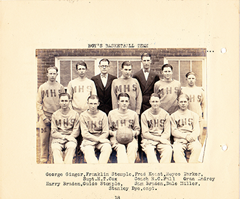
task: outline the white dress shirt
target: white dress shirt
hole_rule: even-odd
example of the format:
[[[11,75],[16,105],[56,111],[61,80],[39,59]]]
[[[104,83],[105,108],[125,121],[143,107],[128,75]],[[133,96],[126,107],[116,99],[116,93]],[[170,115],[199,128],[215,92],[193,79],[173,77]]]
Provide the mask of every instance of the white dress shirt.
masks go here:
[[[150,70],[149,68],[147,73],[144,68],[143,71],[146,81],[147,81],[149,74]]]
[[[104,77],[103,74],[100,75],[103,85],[105,86],[103,87],[106,87],[108,76],[108,75],[107,73]]]

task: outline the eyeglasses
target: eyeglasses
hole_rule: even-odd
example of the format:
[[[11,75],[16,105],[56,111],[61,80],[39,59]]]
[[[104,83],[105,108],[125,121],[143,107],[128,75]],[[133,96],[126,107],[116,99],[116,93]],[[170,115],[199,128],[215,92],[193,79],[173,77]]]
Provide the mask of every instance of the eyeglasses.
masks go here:
[[[102,68],[105,67],[106,68],[110,66],[108,65],[100,65],[98,66]]]

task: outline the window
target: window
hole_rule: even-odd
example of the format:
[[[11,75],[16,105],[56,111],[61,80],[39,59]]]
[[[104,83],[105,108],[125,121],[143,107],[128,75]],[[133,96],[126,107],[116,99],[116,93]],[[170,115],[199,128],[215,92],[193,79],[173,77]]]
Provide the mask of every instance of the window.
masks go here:
[[[66,88],[69,82],[73,79],[77,77],[76,67],[76,63],[81,60],[85,62],[86,62],[88,69],[86,73],[87,78],[92,79],[90,78],[100,73],[100,70],[98,66],[100,60],[104,58],[108,58],[110,62],[110,66],[109,73],[113,75],[118,77],[121,76],[121,64],[125,61],[129,61],[133,64],[133,69],[132,74],[133,74],[139,70],[140,70],[141,66],[141,57],[126,56],[119,57],[115,56],[107,57],[100,56],[102,57],[93,56],[95,57],[90,57],[84,56],[86,57],[56,57],[55,59],[55,63],[59,70],[59,74],[57,78],[58,83],[59,82]]]
[[[182,58],[176,57],[165,57],[164,60],[164,64],[168,63],[173,66],[173,78],[181,82],[182,87],[188,86],[187,85],[186,76],[185,76],[187,72],[194,72],[196,75],[196,86],[200,87],[206,88],[206,57],[186,57]]]

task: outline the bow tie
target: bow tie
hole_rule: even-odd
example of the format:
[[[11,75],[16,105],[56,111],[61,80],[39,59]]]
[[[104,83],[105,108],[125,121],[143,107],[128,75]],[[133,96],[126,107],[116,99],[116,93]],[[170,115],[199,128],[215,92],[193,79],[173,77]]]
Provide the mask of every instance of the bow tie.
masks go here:
[[[147,72],[149,72],[149,69],[144,69],[145,74]]]
[[[106,78],[107,77],[106,73],[105,75],[101,74],[101,75],[102,78]]]

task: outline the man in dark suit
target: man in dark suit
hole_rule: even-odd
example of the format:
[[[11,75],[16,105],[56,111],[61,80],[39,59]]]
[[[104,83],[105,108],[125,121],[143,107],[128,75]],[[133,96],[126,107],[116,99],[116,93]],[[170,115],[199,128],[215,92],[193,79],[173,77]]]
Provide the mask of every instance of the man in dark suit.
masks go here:
[[[97,94],[99,98],[100,105],[99,105],[98,109],[103,111],[104,112],[108,115],[109,111],[112,110],[111,90],[112,81],[117,78],[114,76],[109,74],[108,72],[110,65],[110,61],[107,59],[101,59],[99,63],[99,66],[101,73],[91,78],[94,82],[97,90]]]
[[[147,53],[143,53],[141,56],[142,66],[143,64],[143,69],[142,69],[133,75],[133,78],[136,78],[138,81],[139,82],[142,93],[143,100],[140,114],[141,114],[146,110],[151,107],[150,103],[149,102],[151,94],[154,93],[154,84],[159,80],[159,76],[156,74],[151,70],[150,71],[151,61],[151,54]]]

